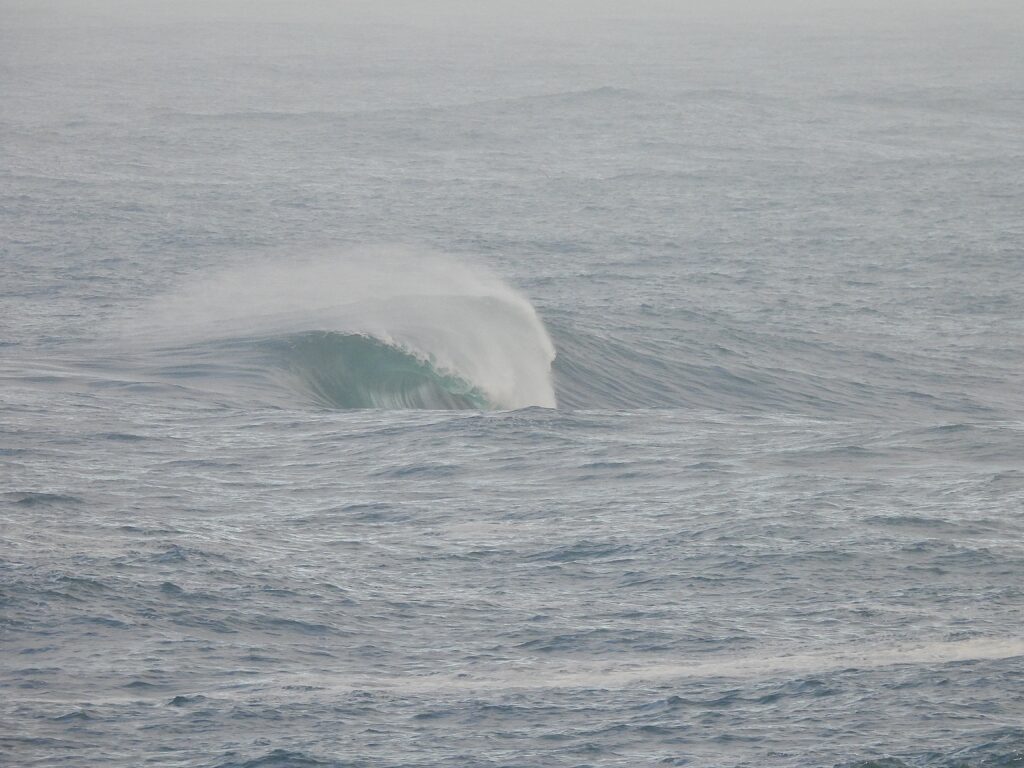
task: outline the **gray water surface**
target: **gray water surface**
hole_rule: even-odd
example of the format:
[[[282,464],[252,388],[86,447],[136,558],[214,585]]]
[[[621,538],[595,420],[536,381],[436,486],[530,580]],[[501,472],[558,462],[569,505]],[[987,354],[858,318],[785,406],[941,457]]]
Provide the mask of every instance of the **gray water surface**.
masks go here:
[[[1012,5],[739,12],[646,7],[395,10],[213,6],[184,10],[0,1],[0,764],[15,766],[890,766],[1024,765],[1024,276],[1024,15]]]

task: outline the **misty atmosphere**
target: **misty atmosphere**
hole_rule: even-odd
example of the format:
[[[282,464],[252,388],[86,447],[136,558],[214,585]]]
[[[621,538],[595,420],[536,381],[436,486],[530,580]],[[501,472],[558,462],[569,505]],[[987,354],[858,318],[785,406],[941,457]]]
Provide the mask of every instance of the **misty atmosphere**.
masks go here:
[[[777,768],[982,768],[1024,765],[1024,5],[1018,2],[785,0],[403,1],[0,0],[0,767],[224,768],[702,766]]]

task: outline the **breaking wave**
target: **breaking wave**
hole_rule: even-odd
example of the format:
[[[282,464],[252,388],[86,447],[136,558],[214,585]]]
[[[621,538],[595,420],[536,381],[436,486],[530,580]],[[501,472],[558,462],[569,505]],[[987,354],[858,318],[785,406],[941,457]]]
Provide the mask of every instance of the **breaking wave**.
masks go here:
[[[557,404],[550,371],[556,352],[540,318],[527,300],[489,271],[438,254],[378,249],[295,263],[260,264],[200,277],[156,301],[144,322],[133,318],[129,332],[150,352],[149,373],[158,378],[227,395],[255,390],[284,404],[311,404],[334,408],[510,410],[534,406],[553,408]]]

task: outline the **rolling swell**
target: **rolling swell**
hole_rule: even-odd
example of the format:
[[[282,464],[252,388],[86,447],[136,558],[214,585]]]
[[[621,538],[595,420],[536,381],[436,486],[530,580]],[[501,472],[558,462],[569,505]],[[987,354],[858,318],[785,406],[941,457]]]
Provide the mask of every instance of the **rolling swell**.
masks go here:
[[[656,301],[640,315],[622,315],[614,305],[583,317],[553,302],[544,307],[551,334],[529,301],[490,272],[440,254],[375,249],[298,262],[283,261],[202,274],[156,302],[143,322],[132,317],[129,333],[143,339],[144,384],[156,377],[163,384],[216,395],[219,403],[269,402],[283,407],[512,410],[537,406],[575,410],[682,408],[740,413],[787,413],[829,418],[990,418],[1020,400],[995,378],[980,384],[953,361],[907,345],[901,334],[829,337],[806,333],[804,323],[746,323],[724,309],[660,310]],[[115,370],[116,379],[130,382],[135,371]]]
[[[551,310],[546,320],[559,354],[552,365],[559,407],[576,410],[681,408],[732,413],[795,414],[824,418],[891,418],[990,419],[1010,408],[1021,408],[1017,393],[1005,394],[998,378],[980,383],[968,381],[969,373],[925,353],[890,341],[886,346],[872,346],[852,340],[824,341],[797,332],[781,333],[727,323],[707,314],[685,322],[668,318],[649,327],[618,325],[601,320],[585,322]]]

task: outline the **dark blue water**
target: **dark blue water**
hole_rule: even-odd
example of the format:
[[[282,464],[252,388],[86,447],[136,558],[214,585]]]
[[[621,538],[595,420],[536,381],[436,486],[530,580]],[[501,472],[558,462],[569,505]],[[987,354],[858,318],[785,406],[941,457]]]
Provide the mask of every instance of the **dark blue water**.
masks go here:
[[[234,6],[173,9],[0,2],[0,764],[15,766],[849,766],[1024,766],[1024,276],[1024,56],[1024,16],[1013,6],[736,12],[671,8],[423,9]]]

